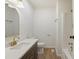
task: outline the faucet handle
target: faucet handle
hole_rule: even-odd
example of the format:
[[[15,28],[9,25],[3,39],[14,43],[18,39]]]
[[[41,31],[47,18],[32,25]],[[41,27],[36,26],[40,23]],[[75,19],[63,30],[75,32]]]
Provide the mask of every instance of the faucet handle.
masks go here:
[[[67,44],[72,45],[74,44],[69,42],[69,43]]]
[[[70,39],[74,39],[74,38],[73,34],[71,37],[70,35]]]

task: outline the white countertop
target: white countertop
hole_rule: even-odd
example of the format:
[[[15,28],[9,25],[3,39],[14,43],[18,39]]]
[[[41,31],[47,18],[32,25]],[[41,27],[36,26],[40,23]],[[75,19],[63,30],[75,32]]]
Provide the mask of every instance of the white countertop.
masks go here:
[[[28,44],[19,44],[21,45],[14,48],[10,48],[10,47],[5,48],[5,59],[20,59],[32,46],[39,40],[37,39],[26,39],[21,41],[22,42],[26,42]]]

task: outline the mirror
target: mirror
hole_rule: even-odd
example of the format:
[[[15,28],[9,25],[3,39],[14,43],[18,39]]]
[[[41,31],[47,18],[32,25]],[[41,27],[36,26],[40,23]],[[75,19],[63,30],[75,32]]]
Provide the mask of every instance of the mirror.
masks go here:
[[[8,4],[5,4],[5,37],[15,36],[19,35],[19,15],[16,9],[14,8],[9,7]]]

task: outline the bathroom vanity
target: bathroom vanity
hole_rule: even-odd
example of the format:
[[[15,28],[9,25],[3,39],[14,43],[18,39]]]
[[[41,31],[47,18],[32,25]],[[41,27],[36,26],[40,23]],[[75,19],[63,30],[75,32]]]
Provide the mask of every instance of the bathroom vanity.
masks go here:
[[[5,59],[37,59],[37,54],[38,56],[37,51],[37,45],[38,39],[24,39],[26,40],[22,40],[20,43],[19,41],[19,45],[18,43],[16,47],[6,47],[5,52]]]
[[[37,59],[37,43],[36,43],[28,50],[30,51],[28,51],[23,55],[21,59]]]

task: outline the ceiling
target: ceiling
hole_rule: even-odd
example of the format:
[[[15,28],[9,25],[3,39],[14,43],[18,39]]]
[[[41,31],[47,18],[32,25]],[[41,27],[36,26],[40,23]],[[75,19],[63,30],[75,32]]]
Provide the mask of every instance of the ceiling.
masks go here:
[[[28,0],[32,5],[33,7],[38,8],[45,8],[56,7],[56,1],[58,0]]]

